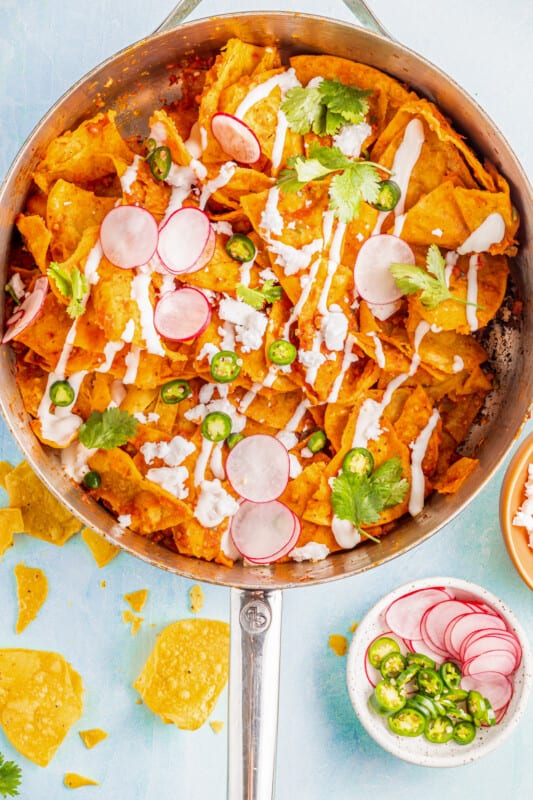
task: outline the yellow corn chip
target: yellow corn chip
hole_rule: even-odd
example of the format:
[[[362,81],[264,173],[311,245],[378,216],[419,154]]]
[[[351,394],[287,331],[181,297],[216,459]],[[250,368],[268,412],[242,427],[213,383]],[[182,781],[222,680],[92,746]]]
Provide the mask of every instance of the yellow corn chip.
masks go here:
[[[192,586],[189,592],[189,605],[190,609],[193,613],[197,613],[203,608],[204,600],[204,594],[202,589],[200,585],[196,584],[197,585]]]
[[[148,589],[142,589],[131,593],[125,594],[124,598],[130,606],[132,610],[138,613],[142,610],[146,602],[148,595]]]
[[[81,537],[91,552],[95,561],[100,569],[105,566],[120,552],[120,549],[90,529],[84,528],[81,533]]]
[[[7,549],[13,545],[13,537],[15,533],[22,533],[24,529],[24,524],[21,512],[19,508],[2,508],[0,511],[0,557],[4,555]]]
[[[79,675],[61,655],[51,652],[24,650],[1,650],[0,655],[0,723],[8,740],[23,755],[39,766],[47,766],[73,724],[80,718],[83,708],[82,704],[83,686]]]
[[[125,624],[131,624],[131,627],[130,631],[132,636],[136,636],[140,628],[144,618],[139,617],[134,615],[131,610],[126,610],[122,612],[122,619]]]
[[[17,582],[17,591],[19,608],[18,617],[16,625],[16,633],[20,634],[37,615],[40,609],[46,600],[48,592],[48,582],[45,574],[40,568],[26,567],[23,563],[19,563],[14,569]]]
[[[66,773],[64,777],[64,784],[67,788],[72,789],[76,789],[84,786],[95,785],[99,785],[98,782],[88,778],[76,773]]]
[[[6,475],[14,469],[13,465],[6,461],[0,461],[0,487],[4,489],[6,488],[5,483],[5,479]]]
[[[209,722],[209,724],[214,733],[218,734],[219,733],[223,730],[224,726],[224,722],[222,721],[216,721],[214,720]]]
[[[108,737],[108,733],[101,729],[97,728],[95,729],[90,729],[82,731],[79,731],[79,735],[87,749],[91,749]]]
[[[196,730],[204,724],[214,708],[220,694],[227,682],[229,667],[229,625],[223,622],[199,619],[188,619],[175,622],[162,631],[140,675],[134,684],[146,705],[164,721],[186,730]]]

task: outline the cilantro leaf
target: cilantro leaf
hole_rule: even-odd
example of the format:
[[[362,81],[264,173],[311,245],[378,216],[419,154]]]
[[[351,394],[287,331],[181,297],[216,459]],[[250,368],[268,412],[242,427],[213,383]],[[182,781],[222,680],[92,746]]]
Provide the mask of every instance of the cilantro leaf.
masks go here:
[[[354,164],[354,162],[344,154],[340,148],[336,147],[323,146],[315,142],[310,145],[309,152],[309,159],[317,161],[330,172],[335,171],[342,170]]]
[[[380,513],[385,509],[403,502],[407,494],[409,487],[408,481],[402,477],[402,465],[399,457],[394,457],[384,462],[369,475],[365,475],[349,472],[342,472],[332,480],[331,504],[335,515],[340,519],[348,520],[359,530],[360,534],[370,538],[375,538],[360,528],[362,524],[373,524],[379,521]]]
[[[369,162],[361,161],[353,163],[341,173],[333,177],[330,188],[330,207],[335,210],[340,221],[346,223],[358,216],[361,200],[374,203],[378,198],[380,177],[375,167]]]
[[[87,420],[80,427],[78,433],[79,440],[87,449],[99,448],[108,450],[126,444],[131,437],[135,435],[137,428],[137,420],[127,412],[116,407],[108,408],[103,412],[93,411]]]
[[[19,795],[18,789],[21,783],[22,775],[21,768],[14,761],[5,761],[4,756],[0,753],[0,794],[3,798],[10,797],[14,797]]]
[[[363,122],[369,109],[367,98],[372,94],[372,90],[362,90],[355,87],[343,84],[338,79],[330,80],[324,79],[319,86],[319,90],[322,97],[322,101],[327,107],[329,113],[334,113],[340,115],[345,122],[356,124]]]
[[[319,87],[294,87],[287,92],[280,107],[287,118],[293,131],[302,135],[308,133],[312,130],[320,136],[324,128],[324,121],[326,110],[323,105],[321,93]]]
[[[89,289],[87,281],[85,277],[76,266],[69,272],[56,262],[51,262],[47,270],[48,277],[53,280],[58,290],[62,295],[70,300],[66,310],[68,314],[72,319],[82,315],[85,309],[84,299]]]
[[[241,284],[237,285],[237,296],[258,311],[262,311],[266,305],[281,299],[283,292],[282,287],[274,282],[274,280],[270,279],[265,282],[261,288],[252,289]]]
[[[475,305],[478,309],[482,307],[455,296],[448,289],[445,272],[446,263],[437,245],[433,243],[429,248],[426,255],[426,270],[418,266],[402,264],[392,264],[390,270],[395,279],[398,288],[405,294],[409,295],[420,291],[420,302],[426,307],[432,309],[444,301],[449,299],[467,305]]]

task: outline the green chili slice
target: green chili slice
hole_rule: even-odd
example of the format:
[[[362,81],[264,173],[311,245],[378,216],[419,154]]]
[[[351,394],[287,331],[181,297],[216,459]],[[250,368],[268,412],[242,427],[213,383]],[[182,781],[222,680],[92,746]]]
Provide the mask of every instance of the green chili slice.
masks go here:
[[[252,240],[248,236],[238,233],[232,235],[228,240],[225,247],[227,254],[234,260],[243,263],[251,261],[254,259],[256,252],[256,248]]]
[[[388,723],[392,732],[398,735],[410,737],[415,737],[422,734],[426,724],[426,720],[422,713],[413,708],[403,708],[387,719]]]
[[[210,365],[210,372],[214,380],[220,383],[227,383],[235,379],[240,373],[242,365],[242,361],[236,353],[232,351],[220,351],[213,356]]]
[[[382,660],[391,653],[400,651],[400,647],[398,643],[390,637],[384,636],[375,640],[369,647],[367,656],[371,665],[379,670]]]
[[[202,435],[208,440],[214,442],[219,442],[224,440],[230,435],[232,423],[231,418],[225,412],[210,412],[204,419],[201,427]]]
[[[171,153],[169,148],[163,145],[155,148],[149,155],[147,159],[152,174],[155,179],[162,181],[168,176],[172,163]]]
[[[399,201],[401,194],[401,189],[397,183],[389,179],[380,181],[377,200],[371,205],[378,210],[386,212],[391,211],[394,209]]]
[[[325,446],[327,442],[326,434],[323,430],[319,429],[312,434],[309,439],[307,443],[307,447],[313,454],[321,451]]]
[[[83,478],[83,482],[86,487],[90,489],[98,489],[102,482],[101,476],[99,472],[93,470],[86,473]]]
[[[297,350],[294,344],[287,340],[283,339],[278,339],[271,343],[268,349],[268,357],[275,365],[285,366],[294,362],[297,355]]]
[[[464,745],[469,744],[476,738],[476,727],[472,722],[465,720],[456,722],[453,733],[453,740],[458,744]]]
[[[366,476],[370,475],[374,467],[374,460],[372,455],[366,448],[358,447],[350,450],[344,457],[342,465],[342,469],[344,472],[357,474],[357,475]]]
[[[427,720],[425,727],[424,734],[425,738],[430,742],[439,744],[448,742],[452,739],[454,732],[454,726],[450,719],[446,716],[437,716],[436,718]]]
[[[49,395],[52,402],[57,406],[62,407],[66,407],[72,404],[75,398],[75,394],[74,390],[67,380],[61,380],[53,383],[49,391]]]
[[[447,688],[452,690],[459,689],[461,684],[462,674],[459,668],[453,662],[447,661],[442,664],[440,668],[440,676],[444,684]]]
[[[229,434],[226,440],[227,445],[230,450],[240,441],[244,438],[244,434],[240,433],[233,432]]]
[[[174,379],[162,385],[160,391],[161,400],[166,404],[174,404],[178,403],[192,394],[192,390],[188,381],[181,379]]]

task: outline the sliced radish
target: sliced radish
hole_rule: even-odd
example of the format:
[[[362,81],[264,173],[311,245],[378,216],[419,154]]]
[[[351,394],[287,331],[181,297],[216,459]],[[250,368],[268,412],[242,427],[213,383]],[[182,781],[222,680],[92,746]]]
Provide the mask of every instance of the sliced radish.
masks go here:
[[[513,672],[519,666],[520,658],[517,652],[514,642],[501,636],[493,635],[488,636],[481,636],[471,641],[463,650],[463,658],[465,662],[469,662],[474,657],[493,650],[502,651],[506,651],[510,653],[513,659]]]
[[[288,483],[290,462],[287,450],[280,440],[272,436],[263,434],[255,434],[244,438],[233,447],[227,458],[225,467],[227,478],[234,490],[247,500],[257,503],[266,503],[279,497],[285,489]]]
[[[173,341],[184,341],[198,337],[208,326],[211,316],[211,306],[205,294],[201,291],[193,287],[185,287],[163,294],[157,303],[154,313],[154,324],[156,329],[161,336]]]
[[[215,232],[206,213],[198,208],[190,207],[182,207],[171,214],[159,232],[159,239],[157,247],[157,253],[165,269],[172,274],[177,274],[196,271],[200,269],[210,261],[214,252],[216,240]]]
[[[507,676],[497,672],[486,672],[477,674],[476,677],[463,676],[460,687],[467,691],[478,691],[489,700],[497,717],[499,711],[506,709],[513,695],[513,685],[511,681]]]
[[[385,612],[385,617],[388,627],[401,638],[422,640],[420,625],[421,618],[426,610],[440,601],[450,598],[450,594],[446,589],[439,587],[422,589],[403,595],[392,603]]]
[[[1,343],[7,343],[21,333],[36,318],[42,307],[49,287],[48,279],[43,276],[37,279],[32,292],[12,315],[6,323],[6,329]]]
[[[472,633],[492,628],[506,629],[506,625],[504,621],[500,616],[493,613],[474,613],[467,614],[452,622],[449,634],[449,639],[451,646],[450,653],[458,653],[461,658],[461,649],[468,635]]]
[[[444,660],[448,660],[448,654],[434,648],[431,644],[424,639],[415,639],[409,641],[409,649],[413,652],[423,653],[433,659],[436,663],[440,663]]]
[[[157,222],[151,213],[142,207],[131,205],[123,205],[112,208],[103,219],[100,230],[100,241],[104,255],[113,265],[123,269],[129,269],[146,264],[153,256],[157,248],[159,232]]]
[[[424,614],[421,621],[421,630],[424,639],[428,639],[431,644],[445,655],[448,651],[445,641],[445,633],[448,625],[455,618],[466,613],[470,613],[473,610],[467,604],[459,600],[454,599],[441,602],[429,608]]]
[[[398,287],[389,267],[394,263],[399,263],[415,265],[415,258],[413,252],[407,243],[398,237],[390,234],[380,234],[371,237],[364,242],[360,249],[355,262],[354,277],[356,289],[360,296],[370,303],[382,305],[392,303],[400,299],[403,293]]]
[[[514,672],[516,663],[514,654],[506,650],[490,650],[475,656],[469,660],[463,663],[463,674],[466,676],[476,677],[478,674],[486,672],[497,672],[507,676]]]
[[[241,555],[252,563],[259,564],[271,563],[286,555],[294,548],[300,532],[299,522],[291,510],[277,499],[266,503],[257,503],[245,500],[241,504],[236,514],[232,517],[230,531],[231,537],[235,546]]]
[[[240,163],[247,164],[254,164],[261,158],[261,147],[256,135],[243,121],[236,117],[225,113],[217,113],[212,117],[211,126],[212,134],[226,154]]]

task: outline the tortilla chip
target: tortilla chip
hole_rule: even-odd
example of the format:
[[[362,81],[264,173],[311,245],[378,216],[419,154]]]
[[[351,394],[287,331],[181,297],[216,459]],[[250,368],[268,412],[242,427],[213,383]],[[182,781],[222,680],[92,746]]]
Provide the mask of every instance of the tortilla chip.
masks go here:
[[[48,592],[48,582],[45,574],[40,568],[26,567],[22,562],[15,566],[14,571],[17,582],[17,592],[19,609],[16,627],[16,633],[20,634],[37,615],[40,609],[46,600]]]
[[[4,555],[8,548],[12,546],[14,542],[14,534],[24,532],[24,524],[20,508],[0,508],[0,557]]]
[[[143,608],[146,602],[148,595],[148,589],[142,589],[124,595],[124,598],[134,612],[139,613]]]
[[[201,585],[195,584],[189,591],[189,607],[192,613],[197,613],[203,608],[204,600],[204,595]]]
[[[152,712],[160,715],[163,722],[175,724],[179,729],[196,730],[204,724],[213,710],[228,678],[229,664],[229,625],[224,622],[196,618],[177,621],[164,629],[158,637],[156,644],[134,686],[139,692],[144,702]]]
[[[125,624],[131,624],[131,628],[130,631],[132,636],[136,636],[144,620],[145,619],[134,615],[130,610],[126,610],[122,612],[122,619]]]
[[[71,772],[65,774],[64,779],[64,785],[69,789],[75,789],[91,785],[99,785],[98,782],[86,777],[76,773],[69,773]]]
[[[19,214],[16,219],[16,224],[23,238],[27,248],[29,250],[41,272],[45,273],[48,266],[48,251],[52,238],[51,234],[47,227],[44,219],[38,215],[29,215]]]
[[[97,728],[95,729],[90,729],[82,731],[79,731],[79,735],[87,749],[91,749],[108,737],[107,731]]]
[[[82,704],[83,686],[80,676],[59,653],[27,650],[0,650],[0,723],[8,740],[23,755],[39,766],[47,766],[73,724],[80,718],[83,708]]]
[[[16,468],[6,475],[5,481],[11,507],[20,508],[24,523],[24,532],[31,536],[50,542],[60,547],[80,529],[81,524],[46,488],[30,467],[26,461],[22,461]]]
[[[434,482],[434,487],[440,494],[449,494],[457,492],[472,472],[475,470],[479,463],[477,459],[462,457],[448,468],[442,478]]]
[[[46,225],[51,234],[50,248],[52,260],[62,262],[67,260],[75,251],[84,233],[87,228],[99,225],[108,212],[116,204],[116,198],[110,197],[99,197],[90,191],[82,189],[72,183],[59,179],[52,187],[47,199],[47,208]]]
[[[105,566],[120,552],[120,548],[105,539],[100,535],[88,528],[84,528],[81,533],[81,537],[89,549],[98,567],[101,568]]]
[[[224,727],[224,722],[222,721],[214,721],[214,720],[209,722],[209,724],[211,728],[215,734],[221,733]]]

